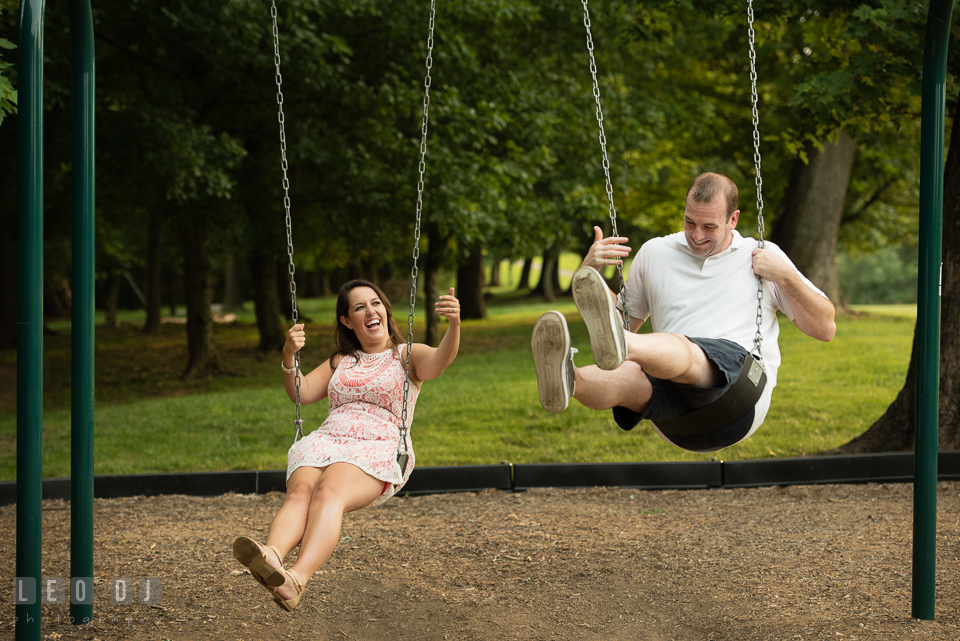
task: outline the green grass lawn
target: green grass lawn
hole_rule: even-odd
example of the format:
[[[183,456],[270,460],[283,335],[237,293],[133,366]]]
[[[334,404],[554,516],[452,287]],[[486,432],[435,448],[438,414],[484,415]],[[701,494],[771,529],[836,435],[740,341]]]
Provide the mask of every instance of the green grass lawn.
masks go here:
[[[187,358],[183,325],[165,325],[161,337],[145,338],[134,324],[97,328],[95,472],[100,474],[284,468],[293,433],[294,408],[282,389],[278,354],[262,355],[255,352],[256,328],[245,321],[218,326],[217,339],[226,374],[180,381],[179,373]],[[592,362],[585,328],[569,298],[548,306],[536,298],[506,298],[490,302],[488,320],[464,322],[460,356],[441,378],[423,385],[412,432],[420,466],[500,463],[710,460],[711,455],[692,454],[662,442],[646,422],[627,434],[616,427],[609,412],[591,412],[574,401],[565,413],[555,416],[540,408],[529,347],[530,331],[540,313],[553,307],[568,317],[579,366]],[[806,337],[781,317],[783,362],[767,423],[744,443],[713,455],[728,460],[809,455],[840,445],[864,431],[886,409],[904,382],[915,320],[907,310],[874,308],[857,316],[839,318],[837,337],[828,345]],[[70,475],[69,325],[45,339],[44,477]],[[14,480],[16,473],[15,352],[0,352],[0,480]],[[308,327],[310,341],[303,355],[304,368],[311,369],[330,353],[332,299],[301,301],[300,309],[314,321]],[[326,402],[304,408],[305,432],[319,426],[326,413]]]

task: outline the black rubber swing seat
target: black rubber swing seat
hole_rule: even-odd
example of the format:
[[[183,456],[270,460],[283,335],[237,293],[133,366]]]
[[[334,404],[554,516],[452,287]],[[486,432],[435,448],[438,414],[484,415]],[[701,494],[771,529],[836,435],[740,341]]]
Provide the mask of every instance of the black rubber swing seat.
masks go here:
[[[736,381],[721,397],[709,404],[673,418],[654,420],[658,430],[669,436],[698,436],[713,433],[729,426],[741,419],[754,407],[761,396],[766,385],[767,377],[762,365],[756,356],[752,355],[744,360],[743,367]]]

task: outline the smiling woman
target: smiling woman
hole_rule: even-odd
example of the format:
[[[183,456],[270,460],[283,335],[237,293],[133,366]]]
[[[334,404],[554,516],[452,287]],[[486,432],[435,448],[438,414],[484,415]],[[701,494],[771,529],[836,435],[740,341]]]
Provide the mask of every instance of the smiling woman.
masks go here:
[[[305,325],[297,324],[289,330],[283,351],[284,384],[291,400],[309,404],[329,398],[329,415],[319,428],[293,444],[288,453],[287,496],[271,525],[266,546],[244,536],[234,542],[234,555],[288,612],[297,606],[305,584],[332,552],[339,540],[343,514],[387,501],[407,482],[416,462],[408,431],[401,430],[406,412],[412,417],[422,382],[439,377],[457,356],[460,334],[460,306],[452,288],[436,304],[436,311],[449,320],[449,328],[438,347],[405,343],[393,317],[389,300],[375,284],[355,279],[341,286],[336,306],[337,322],[334,332],[336,352],[300,381],[295,356],[306,343]],[[299,545],[298,561],[288,570],[283,567],[283,557]],[[403,440],[404,459],[398,458],[397,440]]]
[[[282,91],[276,2],[271,3],[275,74],[279,120],[293,327],[289,330],[284,344],[282,368],[286,390],[296,405],[297,438],[302,436],[300,406],[329,398],[329,415],[320,428],[295,443],[288,452],[287,491],[285,501],[271,523],[266,546],[244,536],[234,541],[234,555],[269,592],[280,607],[291,612],[298,604],[307,583],[339,542],[343,513],[386,502],[408,479],[415,462],[408,429],[422,382],[438,377],[455,358],[459,347],[460,305],[452,289],[437,302],[437,312],[449,319],[449,329],[437,348],[412,342],[423,191],[435,12],[435,0],[431,0],[427,49],[414,241],[409,328],[405,345],[393,318],[389,300],[372,282],[353,280],[342,286],[337,301],[336,352],[308,375],[301,377],[299,352],[306,340],[304,325],[298,323]],[[296,563],[288,570],[283,567],[283,558],[299,545]]]

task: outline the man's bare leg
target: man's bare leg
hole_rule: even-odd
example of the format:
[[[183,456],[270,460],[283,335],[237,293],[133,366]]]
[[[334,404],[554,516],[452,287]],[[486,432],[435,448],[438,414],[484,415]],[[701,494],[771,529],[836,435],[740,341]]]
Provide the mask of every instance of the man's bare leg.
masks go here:
[[[603,370],[594,365],[577,368],[575,375],[576,384],[573,395],[582,405],[595,410],[606,410],[620,406],[626,407],[637,413],[642,413],[651,399],[652,387],[649,380],[637,362],[626,361],[616,370]]]
[[[585,407],[600,410],[623,406],[641,414],[649,403],[652,393],[652,387],[646,373],[654,377],[702,387],[713,387],[724,379],[719,369],[707,359],[701,348],[682,335],[665,333],[643,334],[626,333],[627,359],[614,369],[601,369],[595,365],[576,369],[573,364],[574,353],[564,317],[558,312],[550,311],[541,316],[534,329],[531,344],[538,381],[540,400],[544,408],[555,413],[565,410],[570,397],[577,398]]]
[[[573,275],[573,290],[574,300],[590,332],[591,346],[596,363],[603,370],[614,371],[630,360],[641,366],[643,370],[654,377],[679,383],[705,387],[710,387],[720,384],[724,378],[718,367],[708,360],[702,349],[681,334],[662,333],[636,334],[624,331],[623,320],[616,307],[617,296],[610,291],[599,272],[591,267],[580,267]],[[622,349],[625,341],[627,350]]]
[[[626,364],[631,362],[639,365],[645,372],[657,378],[700,387],[711,387],[719,385],[725,380],[718,366],[708,359],[702,349],[683,335],[658,332],[659,333],[641,334],[627,333],[626,338],[628,349]]]

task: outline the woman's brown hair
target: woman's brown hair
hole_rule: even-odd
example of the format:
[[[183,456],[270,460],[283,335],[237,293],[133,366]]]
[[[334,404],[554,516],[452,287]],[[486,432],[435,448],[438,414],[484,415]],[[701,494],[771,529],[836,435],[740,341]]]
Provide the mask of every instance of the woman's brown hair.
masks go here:
[[[373,283],[363,280],[352,280],[343,284],[339,291],[336,307],[336,323],[334,334],[336,350],[330,357],[330,364],[333,369],[336,365],[334,359],[338,356],[343,357],[352,355],[358,360],[362,347],[354,331],[346,327],[341,321],[342,317],[349,317],[350,308],[349,297],[351,291],[359,287],[367,287],[373,290],[385,308],[387,320],[389,338],[394,348],[405,342],[393,316],[391,303],[379,287]]]

